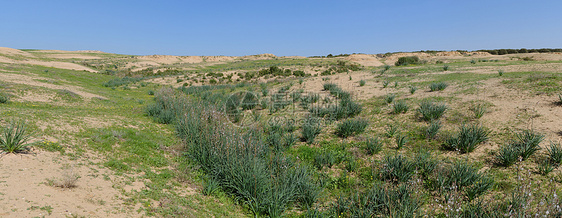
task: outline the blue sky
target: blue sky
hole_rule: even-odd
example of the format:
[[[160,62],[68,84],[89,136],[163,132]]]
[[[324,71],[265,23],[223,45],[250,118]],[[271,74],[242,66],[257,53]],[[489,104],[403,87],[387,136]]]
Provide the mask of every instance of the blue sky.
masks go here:
[[[506,48],[562,48],[562,1],[481,0],[463,1],[413,0],[361,1],[357,0],[337,1],[295,1],[291,0],[275,1],[166,1],[136,1],[114,0],[85,1],[67,0],[33,1],[19,0],[15,1],[3,1],[0,16],[0,47],[72,50],[99,50],[113,53],[143,55],[159,54],[180,55],[245,55],[270,53],[281,56],[296,55],[304,56],[349,53],[366,53],[370,54],[403,51],[430,50],[468,50]]]

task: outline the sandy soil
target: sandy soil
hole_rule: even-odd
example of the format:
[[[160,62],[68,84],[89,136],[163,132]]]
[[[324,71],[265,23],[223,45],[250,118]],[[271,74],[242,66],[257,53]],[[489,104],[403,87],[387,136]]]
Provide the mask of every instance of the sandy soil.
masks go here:
[[[377,55],[358,54],[353,54],[351,55],[343,58],[343,59],[365,66],[380,66],[385,65],[375,56]]]
[[[29,76],[20,74],[4,73],[0,73],[0,81],[4,81],[14,83],[43,87],[56,90],[61,90],[65,89],[75,93],[87,99],[96,98],[100,98],[105,99],[105,97],[87,92],[82,90],[82,88],[80,87],[69,85],[63,85],[65,86],[52,84],[37,81],[35,80],[42,79],[49,79],[41,77],[33,76]]]
[[[90,164],[85,164],[79,161],[70,160],[65,156],[50,152],[37,151],[33,154],[5,154],[0,156],[0,217],[37,217],[48,216],[46,208],[51,207],[52,213],[50,217],[63,217],[75,215],[90,217],[129,217],[136,214],[124,214],[120,205],[124,202],[119,198],[119,191],[113,188],[112,176],[105,180],[103,175],[110,175],[109,171]],[[59,183],[63,178],[71,178],[78,175],[74,188],[61,188],[53,186],[49,180]]]

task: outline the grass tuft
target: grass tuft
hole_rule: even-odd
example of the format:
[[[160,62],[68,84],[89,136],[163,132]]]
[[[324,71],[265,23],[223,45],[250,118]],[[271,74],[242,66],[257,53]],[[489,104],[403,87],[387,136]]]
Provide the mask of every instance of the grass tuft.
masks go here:
[[[461,153],[469,153],[473,151],[477,148],[479,144],[487,140],[490,132],[483,127],[479,125],[475,124],[468,125],[462,125],[460,128],[458,133],[454,136],[448,138],[445,143],[445,147],[451,150],[455,150]]]
[[[369,138],[365,141],[366,145],[366,150],[368,155],[373,155],[378,153],[383,150],[382,149],[383,145],[382,141],[378,138]]]
[[[404,101],[398,101],[394,103],[393,108],[394,109],[393,112],[395,114],[406,113],[408,111],[409,107]]]
[[[429,101],[423,101],[422,104],[421,102],[417,111],[421,116],[421,119],[427,121],[438,120],[444,113],[447,109],[447,106],[443,104],[437,104],[433,102]]]
[[[349,119],[345,120],[337,125],[335,133],[338,136],[344,138],[364,132],[368,124],[368,121],[364,119],[358,118],[354,119]]]
[[[7,126],[3,127],[0,133],[0,149],[7,153],[17,153],[29,151],[31,146],[33,146],[33,143],[28,143],[33,134],[34,133],[30,132],[25,121],[21,120],[15,121],[10,122]]]
[[[448,87],[448,84],[443,82],[438,82],[440,83],[434,83],[430,84],[430,86],[429,87],[432,92],[435,91],[441,91]]]

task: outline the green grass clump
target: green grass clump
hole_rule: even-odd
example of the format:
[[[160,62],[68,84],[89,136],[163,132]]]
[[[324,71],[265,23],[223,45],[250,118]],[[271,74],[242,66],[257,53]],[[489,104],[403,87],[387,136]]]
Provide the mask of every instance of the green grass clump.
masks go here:
[[[445,89],[447,86],[448,88],[448,84],[443,82],[438,82],[440,83],[431,83],[429,87],[432,92],[435,91],[441,91]]]
[[[31,146],[33,146],[33,143],[28,143],[33,134],[34,133],[30,132],[26,122],[20,120],[18,121],[12,121],[6,126],[1,129],[0,136],[0,149],[7,153],[17,153],[29,151]]]
[[[384,101],[388,104],[392,103],[394,100],[396,96],[395,94],[389,94],[385,96]]]
[[[338,137],[346,138],[353,135],[359,134],[365,131],[365,129],[368,125],[368,121],[364,119],[358,118],[354,119],[349,119],[345,120],[337,125],[335,133]]]
[[[494,181],[491,177],[484,173],[479,172],[479,169],[473,166],[466,161],[456,161],[451,165],[443,169],[439,173],[438,183],[439,187],[442,191],[453,190],[458,190],[465,194],[469,201],[474,199],[479,196],[485,193],[493,187]]]
[[[476,119],[480,119],[488,110],[487,106],[484,104],[477,104],[470,107],[469,110],[473,112],[474,116]]]
[[[539,144],[542,142],[545,136],[541,134],[536,133],[530,130],[524,130],[516,134],[516,139],[500,147],[500,149],[497,153],[495,157],[498,165],[508,167],[514,164],[519,160],[524,161],[537,152],[540,148]],[[554,153],[557,153],[557,150],[555,149]]]
[[[398,135],[396,136],[396,140],[397,148],[398,150],[402,148],[409,140],[408,136],[404,134],[405,135]]]
[[[383,150],[382,149],[383,145],[382,141],[378,138],[369,138],[365,141],[366,145],[366,150],[368,155],[373,155],[378,153]]]
[[[404,101],[398,101],[393,104],[393,113],[395,114],[406,113],[408,111],[409,107]]]
[[[7,103],[8,103],[9,99],[9,97],[5,96],[0,94],[0,103],[4,104]]]
[[[503,76],[504,72],[504,71],[500,69],[499,71],[498,69],[498,74],[499,76]]]
[[[415,163],[407,158],[401,155],[396,155],[394,156],[386,156],[383,162],[382,168],[380,170],[380,176],[382,180],[389,181],[394,183],[407,182],[414,176],[416,168]]]
[[[443,68],[444,71],[448,71],[449,69],[449,65],[444,65]]]
[[[558,143],[551,142],[549,147],[547,148],[547,152],[548,158],[551,164],[558,166],[561,164],[562,164],[562,146]]]
[[[455,150],[461,153],[469,153],[473,151],[477,148],[479,144],[487,140],[490,132],[483,127],[479,125],[475,124],[468,125],[462,125],[459,130],[457,134],[453,136],[448,138],[445,143],[444,146],[450,150]]]
[[[437,120],[444,114],[447,109],[447,106],[443,104],[437,104],[431,101],[424,101],[422,102],[421,102],[417,111],[421,116],[421,119],[427,121]]]
[[[325,83],[323,86],[323,90],[326,91],[330,91],[338,88],[339,87],[335,84],[331,83]]]
[[[557,102],[556,100],[555,104],[560,105],[562,106],[562,94],[559,94],[558,97]]]
[[[440,121],[436,120],[432,120],[434,121],[431,121],[428,127],[427,127],[425,135],[427,139],[434,139],[436,136],[441,127],[441,125]]]
[[[386,80],[382,82],[383,88],[386,88],[389,84],[390,82]]]
[[[366,81],[364,80],[360,80],[359,82],[359,86],[361,86],[361,87],[365,85],[366,83]]]
[[[417,87],[415,86],[409,86],[409,91],[412,95],[413,94],[417,91]]]
[[[301,141],[303,141],[309,144],[313,143],[315,138],[321,133],[322,128],[318,122],[313,118],[308,118],[302,126],[301,137]]]

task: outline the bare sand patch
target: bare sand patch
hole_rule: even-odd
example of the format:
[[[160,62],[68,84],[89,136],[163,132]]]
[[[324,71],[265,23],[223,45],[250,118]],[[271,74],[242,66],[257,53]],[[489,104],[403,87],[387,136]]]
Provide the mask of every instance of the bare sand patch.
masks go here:
[[[49,215],[47,208],[51,210],[51,216],[58,217],[65,217],[75,215],[91,217],[121,217],[140,216],[139,214],[123,212],[119,191],[113,188],[113,183],[109,180],[105,180],[103,175],[110,174],[108,170],[89,165],[84,165],[77,161],[70,160],[65,156],[50,152],[36,151],[36,154],[5,154],[0,157],[0,191],[3,195],[0,199],[0,215],[7,217],[40,217]],[[70,175],[78,176],[74,188],[62,188],[53,186],[49,181],[58,181]]]
[[[69,85],[58,85],[52,84],[36,81],[38,79],[43,79],[48,80],[48,78],[38,77],[34,77],[20,74],[2,73],[0,75],[0,80],[8,82],[28,85],[35,86],[43,87],[56,90],[61,90],[65,89],[75,93],[87,99],[96,98],[106,99],[105,97],[87,92],[82,90],[82,88],[80,87]]]
[[[385,65],[375,56],[377,55],[358,54],[353,54],[351,55],[343,58],[343,59],[359,64],[365,66],[380,66]]]

